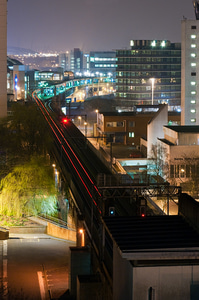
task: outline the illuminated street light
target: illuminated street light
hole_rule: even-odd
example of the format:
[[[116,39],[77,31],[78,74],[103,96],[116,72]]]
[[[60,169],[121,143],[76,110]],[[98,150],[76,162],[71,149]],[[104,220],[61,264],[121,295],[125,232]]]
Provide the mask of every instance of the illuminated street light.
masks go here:
[[[79,122],[79,126],[81,126],[81,121],[82,117],[80,116],[78,116]]]
[[[152,104],[153,106],[154,98],[154,88],[155,78],[150,78],[152,87]]]
[[[94,111],[96,112],[97,120],[97,125],[98,123],[98,116],[99,110],[97,109]]]
[[[85,130],[85,137],[87,137],[87,127],[88,123],[86,122],[84,122]]]
[[[81,247],[85,247],[85,237],[84,230],[82,229],[80,229],[79,232],[81,235]]]

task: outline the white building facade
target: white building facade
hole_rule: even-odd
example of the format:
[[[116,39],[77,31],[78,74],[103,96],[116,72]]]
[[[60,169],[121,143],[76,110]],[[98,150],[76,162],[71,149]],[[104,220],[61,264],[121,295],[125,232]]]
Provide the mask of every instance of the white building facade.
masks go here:
[[[199,125],[199,83],[198,85],[199,79],[199,20],[190,20],[184,19],[181,23],[181,110],[182,108],[181,117],[181,125]]]
[[[0,118],[3,117],[7,116],[7,0],[0,0]]]

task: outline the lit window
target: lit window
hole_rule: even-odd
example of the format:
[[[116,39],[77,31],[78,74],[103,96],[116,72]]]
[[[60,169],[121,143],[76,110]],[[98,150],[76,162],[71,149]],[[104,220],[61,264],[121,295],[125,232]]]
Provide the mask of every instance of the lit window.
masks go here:
[[[191,63],[192,68],[193,67],[196,66],[196,63]]]
[[[133,138],[134,136],[134,132],[129,132],[129,137]]]
[[[193,81],[191,83],[192,87],[194,85],[196,85],[196,83],[197,82]]]
[[[191,104],[195,104],[197,102],[195,100],[191,100]]]
[[[151,46],[154,47],[156,46],[156,41],[154,41],[156,40],[152,41]]]
[[[196,38],[196,35],[191,35],[191,38],[194,39]]]
[[[166,42],[164,41],[162,41],[161,44],[162,47],[165,47],[166,46]]]
[[[191,57],[196,57],[196,54],[195,53],[191,53]]]
[[[193,95],[196,94],[196,91],[191,91],[192,96]]]
[[[196,120],[197,119],[193,118],[191,120],[192,123],[196,122]]]
[[[196,44],[191,44],[191,48],[196,48]]]
[[[190,111],[191,113],[195,113],[197,111],[195,109],[191,109]]]

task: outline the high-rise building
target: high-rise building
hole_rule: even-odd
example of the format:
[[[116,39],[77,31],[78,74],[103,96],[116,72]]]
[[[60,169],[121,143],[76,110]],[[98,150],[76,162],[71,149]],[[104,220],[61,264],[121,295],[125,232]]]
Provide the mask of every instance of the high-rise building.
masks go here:
[[[191,20],[183,19],[181,22],[181,35],[182,55],[181,92],[181,106],[182,110],[181,115],[181,125],[199,125],[199,84],[198,86],[199,78],[199,1],[194,1],[194,7],[196,18],[195,20]]]
[[[67,52],[61,53],[59,55],[59,65],[62,69],[63,67],[63,71],[69,71],[69,55],[70,57],[68,50]]]
[[[129,105],[152,104],[168,104],[168,110],[179,110],[181,103],[181,47],[180,43],[172,43],[167,40],[130,40],[131,49],[116,50],[117,65],[116,70],[116,99],[123,101],[127,101]]]
[[[7,116],[7,0],[0,0],[0,117],[3,117]]]
[[[83,69],[83,52],[78,48],[74,48],[74,50],[71,50],[70,55],[70,71],[74,72],[75,74],[82,73]]]
[[[89,72],[94,74],[100,76],[100,73],[103,76],[107,76],[109,75],[115,77],[116,65],[116,52],[114,51],[92,51],[88,54],[86,54],[87,60],[87,65],[88,63],[87,69]]]

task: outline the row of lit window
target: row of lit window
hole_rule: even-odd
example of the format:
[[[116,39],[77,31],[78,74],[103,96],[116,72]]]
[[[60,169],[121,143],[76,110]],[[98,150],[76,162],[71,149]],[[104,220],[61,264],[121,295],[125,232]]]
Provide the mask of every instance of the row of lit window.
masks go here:
[[[119,65],[118,64],[117,69],[124,70],[142,70],[151,69],[155,71],[156,70],[181,70],[181,65],[180,63],[178,64],[125,64]]]
[[[196,119],[194,118],[192,118],[190,119],[191,123],[195,123],[196,121]],[[191,53],[191,57],[193,58],[196,58],[196,53]],[[191,81],[191,86],[195,86],[196,84],[196,82],[195,81]],[[196,44],[194,43],[195,44],[191,44],[191,48],[193,49],[196,48]],[[196,39],[196,35],[194,34],[192,34],[191,37],[191,39]],[[194,62],[192,62],[191,65],[191,67],[196,67],[196,63]],[[190,112],[192,113],[196,113],[196,110],[195,109],[191,109]],[[196,93],[196,91],[191,91],[191,95],[195,95]],[[195,104],[196,101],[192,99],[191,102],[191,104]],[[196,76],[196,73],[191,73],[191,76]],[[184,174],[181,174],[181,177],[184,177]]]
[[[106,127],[124,127],[124,122],[123,121],[121,122],[106,122]],[[135,127],[135,121],[128,121],[128,126],[131,127]]]
[[[116,79],[116,83],[128,85],[133,84],[137,85],[138,84],[142,84],[144,85],[148,83],[149,81],[149,79],[147,78],[134,79],[118,78],[120,79]],[[155,84],[169,84],[169,87],[171,83],[176,84],[174,83],[181,84],[181,78],[156,78],[155,80]]]
[[[141,86],[129,85],[125,86],[127,85],[123,86],[118,86],[119,89],[135,91],[143,91],[143,92],[151,90],[151,86]],[[163,85],[155,86],[155,91],[177,91],[181,90],[180,84],[178,85]]]
[[[154,50],[154,47],[153,50],[140,49],[138,50],[117,50],[116,52],[116,56],[119,57],[123,57],[140,56],[150,56],[148,55],[155,56],[162,56],[160,57],[167,56],[171,57],[174,56],[180,56],[181,54],[181,49],[177,50],[169,50],[163,49],[165,50],[160,49],[158,50]]]
[[[95,57],[90,57],[90,61],[92,62],[97,61],[116,61],[116,58],[99,58],[97,57],[93,58]]]
[[[118,63],[136,63],[143,63],[147,62],[160,63],[180,63],[181,61],[181,57],[132,57],[128,58],[124,57],[119,57],[117,60]]]
[[[150,100],[151,98],[151,93],[131,93],[121,92],[120,88],[119,90],[118,88],[118,92],[115,94],[119,97],[124,98],[128,98],[134,100],[138,99],[145,100]],[[181,97],[181,93],[179,92],[180,93],[173,92],[175,93],[157,93],[156,95],[156,99],[164,99],[171,100],[180,99]]]
[[[113,68],[116,68],[116,65],[114,64],[95,64],[95,67],[98,68],[111,68],[109,67]]]
[[[170,165],[170,178],[180,178],[178,177],[185,178],[183,177],[189,178],[191,175],[192,177],[199,174],[199,165],[197,164],[193,164],[192,166],[191,162],[189,165]]]
[[[147,77],[149,78],[154,77],[158,78],[163,76],[166,77],[174,77],[181,78],[181,72],[171,71],[170,72],[164,71],[159,71],[153,70],[152,72],[150,71],[141,71],[137,72],[121,71],[117,71],[116,73],[116,77],[134,77],[134,76],[139,78],[142,77]]]

